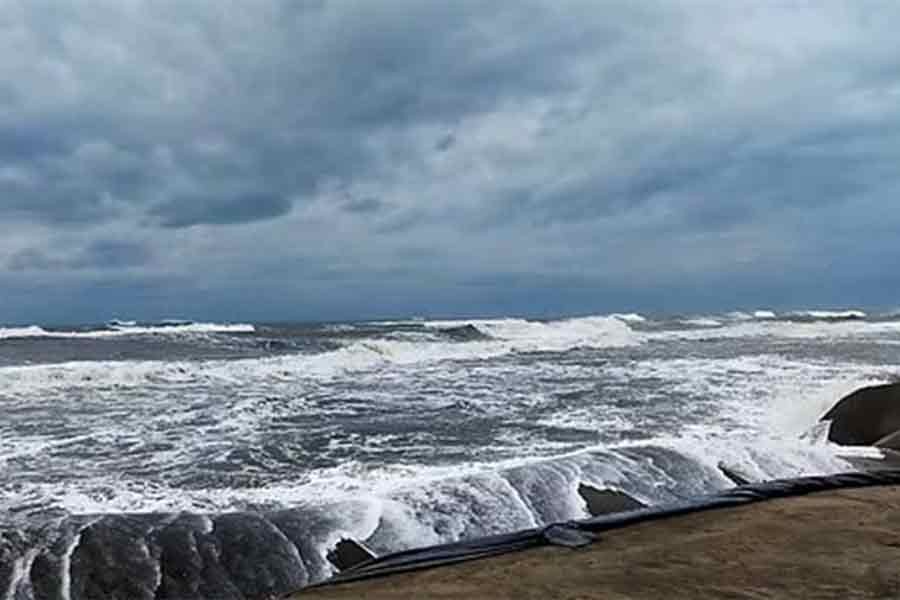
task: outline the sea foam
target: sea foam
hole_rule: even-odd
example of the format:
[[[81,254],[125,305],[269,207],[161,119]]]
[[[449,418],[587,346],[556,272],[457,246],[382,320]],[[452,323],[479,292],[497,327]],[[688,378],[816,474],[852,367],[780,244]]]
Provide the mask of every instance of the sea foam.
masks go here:
[[[0,328],[0,339],[49,338],[99,338],[144,335],[174,335],[216,333],[252,333],[257,329],[251,324],[205,323],[186,322],[139,325],[134,322],[115,321],[101,329],[92,329],[75,331],[55,330],[49,330],[36,325],[21,327],[12,327]]]

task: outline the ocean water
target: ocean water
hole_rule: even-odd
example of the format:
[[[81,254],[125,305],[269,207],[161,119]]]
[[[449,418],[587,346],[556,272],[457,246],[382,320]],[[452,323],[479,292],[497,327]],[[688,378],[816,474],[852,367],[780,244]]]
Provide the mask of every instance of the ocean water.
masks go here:
[[[289,510],[306,524],[302,552],[306,581],[317,581],[332,573],[323,555],[343,535],[363,540],[378,553],[514,530],[588,515],[577,490],[579,483],[622,490],[649,504],[664,503],[730,487],[716,467],[721,461],[759,479],[849,470],[846,455],[873,452],[828,444],[818,418],[843,395],[862,385],[893,380],[900,372],[900,316],[814,311],[785,314],[761,312],[659,317],[625,314],[538,321],[515,319],[341,323],[307,325],[115,322],[104,326],[53,329],[36,326],[0,329],[0,529],[24,531],[78,516],[117,513],[203,513]],[[25,574],[40,545],[20,555],[6,593],[11,598],[34,596]],[[74,534],[61,554],[71,556],[79,538]]]

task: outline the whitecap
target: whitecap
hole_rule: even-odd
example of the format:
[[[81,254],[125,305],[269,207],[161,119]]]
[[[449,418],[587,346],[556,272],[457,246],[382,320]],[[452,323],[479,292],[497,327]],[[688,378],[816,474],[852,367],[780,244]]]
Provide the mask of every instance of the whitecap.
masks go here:
[[[818,320],[836,320],[863,319],[867,318],[867,313],[861,310],[851,309],[846,310],[803,310],[790,312],[789,316],[796,318],[804,318]]]
[[[100,338],[141,335],[175,335],[217,333],[253,333],[256,329],[253,324],[231,323],[195,323],[191,322],[175,323],[163,322],[159,324],[138,325],[131,321],[112,321],[103,329],[77,331],[49,330],[36,325],[21,327],[12,327],[0,328],[0,339],[49,338]]]
[[[30,326],[20,327],[12,327],[0,328],[0,339],[32,338],[35,337],[46,337],[54,335],[35,324]]]
[[[608,316],[616,319],[623,321],[627,323],[642,323],[647,321],[647,318],[642,315],[638,313],[613,313]]]
[[[766,320],[778,318],[775,312],[770,310],[757,310],[752,313],[753,318],[759,320]]]
[[[708,317],[698,317],[696,318],[684,319],[680,321],[682,324],[694,327],[701,327],[705,328],[722,326],[722,322],[716,318]]]

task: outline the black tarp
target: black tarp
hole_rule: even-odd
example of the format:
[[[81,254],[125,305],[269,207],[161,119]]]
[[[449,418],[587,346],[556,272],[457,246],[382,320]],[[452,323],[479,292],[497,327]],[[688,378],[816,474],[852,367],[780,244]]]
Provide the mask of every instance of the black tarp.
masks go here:
[[[649,507],[587,519],[553,524],[545,527],[465,541],[410,550],[383,556],[357,566],[315,586],[323,586],[440,566],[547,545],[579,547],[597,540],[599,533],[639,523],[715,509],[736,507],[773,499],[801,496],[817,492],[889,485],[900,485],[900,469],[776,480],[739,486],[714,495],[701,497],[691,501],[660,507]]]

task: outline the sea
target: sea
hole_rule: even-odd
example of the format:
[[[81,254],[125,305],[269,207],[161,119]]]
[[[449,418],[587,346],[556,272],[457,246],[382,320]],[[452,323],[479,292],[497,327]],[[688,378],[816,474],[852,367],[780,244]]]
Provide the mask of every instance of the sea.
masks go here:
[[[827,441],[827,424],[818,420],[840,397],[864,385],[895,380],[900,374],[900,313],[808,310],[785,313],[761,310],[709,315],[610,314],[543,320],[512,318],[295,324],[113,321],[95,327],[0,327],[0,532],[21,534],[18,551],[6,550],[8,578],[0,586],[0,598],[39,597],[32,566],[40,552],[54,552],[63,587],[81,538],[77,527],[50,544],[45,530],[68,520],[85,526],[103,514],[264,514],[287,510],[306,528],[291,534],[303,566],[302,583],[320,581],[335,572],[324,556],[341,537],[361,541],[376,554],[518,530],[588,516],[578,485],[625,491],[646,504],[659,505],[715,492],[733,485],[718,468],[720,462],[758,480],[848,471],[847,456],[878,456],[874,449],[837,447]]]

